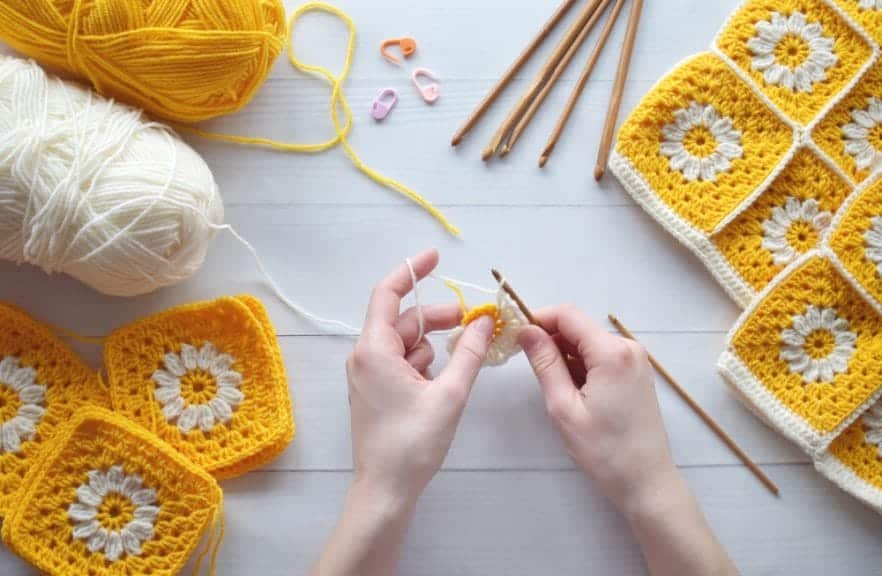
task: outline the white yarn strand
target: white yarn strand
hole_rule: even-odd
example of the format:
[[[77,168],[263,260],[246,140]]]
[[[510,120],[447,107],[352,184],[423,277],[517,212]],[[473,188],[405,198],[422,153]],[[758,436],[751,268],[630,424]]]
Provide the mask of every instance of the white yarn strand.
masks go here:
[[[137,110],[91,94],[89,90],[46,74],[35,62],[0,55],[0,258],[20,263],[31,263],[49,273],[66,273],[106,295],[129,296],[144,294],[189,277],[201,266],[216,225],[223,221],[223,204],[208,166],[190,147],[162,125],[145,120]]]

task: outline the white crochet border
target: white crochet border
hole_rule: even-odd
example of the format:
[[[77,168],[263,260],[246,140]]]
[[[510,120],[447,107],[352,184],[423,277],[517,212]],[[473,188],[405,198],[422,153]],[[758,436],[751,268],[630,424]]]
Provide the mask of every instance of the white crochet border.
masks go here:
[[[846,492],[852,495],[868,505],[878,512],[882,513],[882,490],[864,480],[830,452],[825,452],[817,457],[814,462],[816,470],[825,477]]]

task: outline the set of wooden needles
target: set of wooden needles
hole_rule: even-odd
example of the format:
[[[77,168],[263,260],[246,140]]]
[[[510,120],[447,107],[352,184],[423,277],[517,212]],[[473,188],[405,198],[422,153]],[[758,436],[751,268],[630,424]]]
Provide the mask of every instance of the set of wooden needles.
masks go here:
[[[486,162],[496,155],[505,156],[512,150],[555,85],[610,5],[614,5],[594,48],[561,116],[540,157],[539,166],[544,167],[552,154],[584,90],[627,0],[590,0],[559,42],[525,93],[495,133],[488,147],[483,151],[482,158]],[[622,51],[611,97],[595,170],[595,179],[600,180],[605,172],[633,51],[637,30],[643,7],[643,0],[633,0]],[[558,9],[453,137],[452,145],[456,147],[476,125],[537,50],[579,0],[565,0]]]

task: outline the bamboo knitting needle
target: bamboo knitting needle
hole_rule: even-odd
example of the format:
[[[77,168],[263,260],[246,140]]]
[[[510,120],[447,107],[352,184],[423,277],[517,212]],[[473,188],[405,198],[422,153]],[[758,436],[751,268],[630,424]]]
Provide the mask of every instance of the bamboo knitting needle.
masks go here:
[[[540,328],[544,328],[538,321],[523,301],[511,287],[498,270],[492,268],[491,273],[495,280],[500,284],[502,288],[512,299],[530,323],[531,324]]]
[[[603,133],[594,174],[595,180],[600,181],[604,175],[609,158],[612,141],[620,109],[621,102],[633,52],[638,25],[642,12],[643,0],[633,0],[632,9],[630,14],[622,52],[610,102],[609,108]]]
[[[605,24],[597,43],[571,95],[569,100],[548,141],[539,161],[540,168],[544,168],[555,148],[582,94],[617,21],[625,4],[625,0],[617,0],[612,12]]]
[[[568,49],[592,15],[602,0],[590,0],[587,4],[556,47],[545,63],[529,88],[506,118],[494,135],[489,146],[482,152],[482,159],[487,162],[496,152],[513,127],[523,114],[536,95],[542,88]]]
[[[500,151],[500,156],[506,156],[512,149],[550,93],[559,79],[571,62],[597,23],[603,15],[612,0],[602,0],[600,4],[567,51],[540,92],[536,96],[525,113],[517,123],[507,141]]]
[[[685,402],[704,422],[773,494],[777,496],[780,491],[774,483],[750,458],[722,428],[677,382],[653,356],[649,354],[649,360],[651,364]],[[611,313],[608,317],[610,322],[623,336],[636,342],[637,340],[631,332]]]
[[[512,64],[471,115],[453,137],[451,143],[454,147],[459,145],[463,139],[477,124],[511,82],[515,76],[532,57],[539,47],[547,38],[578,0],[565,0],[532,41]]]

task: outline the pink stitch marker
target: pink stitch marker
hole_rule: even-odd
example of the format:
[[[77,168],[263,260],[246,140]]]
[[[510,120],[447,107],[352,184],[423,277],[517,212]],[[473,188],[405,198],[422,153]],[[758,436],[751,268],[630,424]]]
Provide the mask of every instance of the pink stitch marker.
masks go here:
[[[392,88],[387,88],[381,91],[371,106],[370,113],[373,118],[377,121],[382,121],[389,115],[397,103],[398,99],[398,94],[396,90]]]
[[[426,103],[431,104],[435,103],[440,96],[440,86],[438,83],[439,78],[435,73],[428,69],[424,68],[416,68],[413,72],[411,77],[414,84],[422,97]],[[425,83],[421,82],[421,78],[428,78],[430,81]]]

